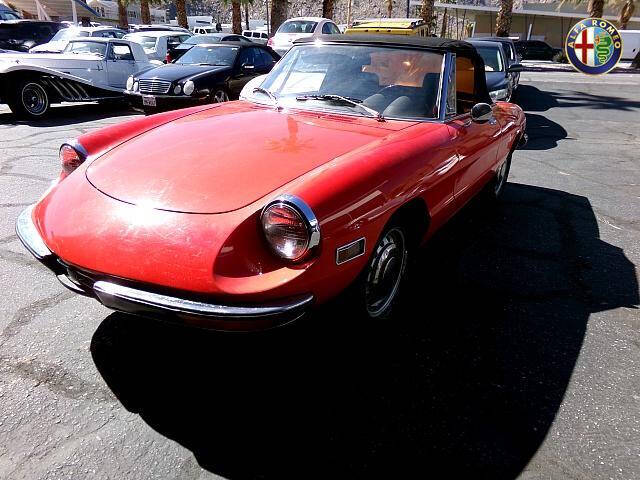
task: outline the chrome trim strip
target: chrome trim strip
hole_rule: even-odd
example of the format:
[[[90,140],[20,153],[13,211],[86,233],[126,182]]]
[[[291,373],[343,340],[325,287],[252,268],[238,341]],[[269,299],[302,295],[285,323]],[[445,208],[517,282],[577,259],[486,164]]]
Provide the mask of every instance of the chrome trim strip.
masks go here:
[[[366,251],[366,237],[362,237],[358,239],[340,247],[336,248],[336,265],[341,265],[346,263],[361,256],[365,255]],[[361,241],[363,242],[363,249],[361,253],[346,260],[341,262],[338,261],[338,257],[340,252]]]
[[[121,302],[133,306],[170,313],[202,317],[217,317],[232,320],[239,320],[284,315],[302,310],[311,305],[314,296],[310,294],[287,303],[259,306],[236,306],[205,303],[136,289],[105,281],[99,281],[94,284],[93,289],[98,298],[105,306],[118,310],[129,310],[122,308]]]
[[[21,212],[16,221],[16,233],[19,239],[34,257],[39,260],[42,261],[53,255],[51,251],[46,245],[42,239],[32,219],[32,213],[35,205],[31,205]]]

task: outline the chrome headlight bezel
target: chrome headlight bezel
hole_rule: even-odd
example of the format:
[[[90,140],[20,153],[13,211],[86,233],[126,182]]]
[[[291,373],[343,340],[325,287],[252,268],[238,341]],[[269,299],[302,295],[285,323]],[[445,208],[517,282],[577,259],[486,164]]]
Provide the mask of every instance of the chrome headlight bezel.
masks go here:
[[[127,80],[126,83],[126,90],[131,91],[135,90],[134,89],[134,79],[133,75],[130,75]]]
[[[282,259],[293,263],[302,261],[307,259],[320,243],[321,236],[319,223],[315,215],[309,206],[299,197],[292,195],[282,195],[265,205],[260,216],[260,223],[265,239],[271,250],[275,255]],[[306,240],[304,248],[296,254],[292,254],[278,248],[270,239],[266,224],[266,218],[271,208],[285,208],[295,214],[304,226],[306,233]]]
[[[195,90],[195,85],[193,81],[189,80],[184,83],[182,90],[185,95],[189,95],[189,96],[193,94]]]

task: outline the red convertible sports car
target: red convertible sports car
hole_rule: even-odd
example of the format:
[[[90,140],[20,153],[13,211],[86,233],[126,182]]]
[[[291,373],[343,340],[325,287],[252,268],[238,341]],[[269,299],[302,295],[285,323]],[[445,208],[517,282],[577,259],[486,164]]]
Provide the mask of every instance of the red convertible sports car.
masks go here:
[[[402,282],[409,254],[477,193],[498,198],[506,182],[513,150],[525,139],[525,116],[518,106],[502,102],[492,103],[487,91],[483,61],[471,44],[445,39],[378,36],[328,36],[298,41],[246,100],[162,113],[86,134],[60,147],[62,170],[59,181],[33,206],[24,211],[17,220],[17,234],[30,252],[53,271],[65,286],[119,311],[181,321],[217,329],[248,330],[265,328],[297,319],[314,305],[325,302],[353,285],[353,301],[371,318],[388,318]]]

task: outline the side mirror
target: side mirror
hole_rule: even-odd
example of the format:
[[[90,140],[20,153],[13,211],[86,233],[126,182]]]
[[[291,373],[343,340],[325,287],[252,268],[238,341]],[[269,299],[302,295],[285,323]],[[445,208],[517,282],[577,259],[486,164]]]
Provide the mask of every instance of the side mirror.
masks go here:
[[[524,66],[518,63],[515,63],[508,67],[507,72],[510,73],[515,73],[524,71]]]
[[[481,123],[488,121],[493,117],[492,110],[491,106],[486,103],[478,103],[473,106],[471,112],[471,117],[472,121],[476,122]]]

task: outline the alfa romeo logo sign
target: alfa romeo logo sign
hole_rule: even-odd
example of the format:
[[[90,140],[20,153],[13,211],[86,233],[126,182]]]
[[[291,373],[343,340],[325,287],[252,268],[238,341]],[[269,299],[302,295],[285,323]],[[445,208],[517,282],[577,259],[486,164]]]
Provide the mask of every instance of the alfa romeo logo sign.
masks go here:
[[[567,36],[566,43],[566,54],[569,61],[577,70],[587,74],[597,75],[606,73],[614,68],[620,59],[622,52],[622,39],[616,27],[607,20],[596,18],[583,19],[572,27]]]

